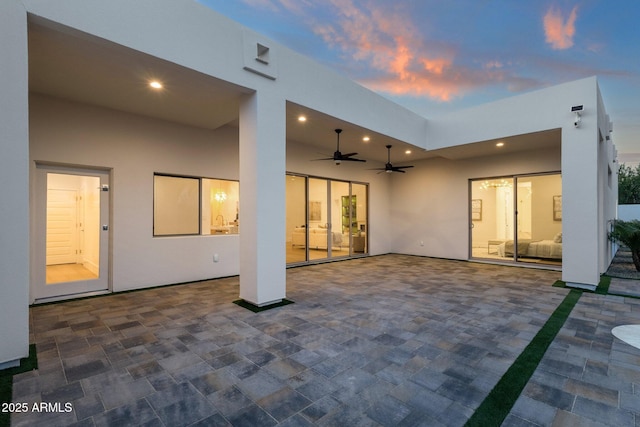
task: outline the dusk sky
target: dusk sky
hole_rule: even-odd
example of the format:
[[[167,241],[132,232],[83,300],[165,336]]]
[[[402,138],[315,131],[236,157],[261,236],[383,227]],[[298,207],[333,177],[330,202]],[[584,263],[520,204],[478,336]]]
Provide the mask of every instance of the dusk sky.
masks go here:
[[[551,0],[535,1],[513,0],[329,0],[197,0],[226,16],[272,39],[339,72],[376,92],[429,118],[445,113],[554,85],[591,76],[597,76],[605,106],[613,124],[613,140],[617,147],[620,161],[634,166],[640,161],[640,0]]]

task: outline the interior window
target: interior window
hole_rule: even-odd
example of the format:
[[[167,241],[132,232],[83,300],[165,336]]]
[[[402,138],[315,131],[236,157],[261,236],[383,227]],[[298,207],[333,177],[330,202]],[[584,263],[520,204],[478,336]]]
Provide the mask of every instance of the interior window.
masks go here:
[[[239,183],[236,181],[202,178],[202,234],[238,234],[239,230]]]
[[[154,236],[199,234],[200,230],[199,223],[199,179],[182,177],[155,175],[154,180]]]
[[[156,174],[154,178],[154,213],[153,236],[228,234],[239,234],[239,183],[235,181],[205,178],[175,176]]]

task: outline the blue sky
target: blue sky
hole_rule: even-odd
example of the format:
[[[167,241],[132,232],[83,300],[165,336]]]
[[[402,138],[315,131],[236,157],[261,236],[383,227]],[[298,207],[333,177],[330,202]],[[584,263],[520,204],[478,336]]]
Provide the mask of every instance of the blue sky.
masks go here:
[[[202,4],[331,68],[375,91],[427,117],[594,75],[598,78],[604,102],[614,126],[613,140],[618,149],[620,160],[630,165],[640,162],[640,0],[394,0],[197,0]]]

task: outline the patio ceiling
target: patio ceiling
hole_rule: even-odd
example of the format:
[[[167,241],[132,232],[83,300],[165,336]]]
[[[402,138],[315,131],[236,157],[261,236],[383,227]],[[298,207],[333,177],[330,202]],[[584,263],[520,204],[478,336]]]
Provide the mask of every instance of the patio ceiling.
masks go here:
[[[208,129],[214,129],[226,125],[237,126],[240,97],[252,91],[161,59],[37,17],[29,16],[29,91],[73,101]],[[386,144],[393,145],[392,162],[400,163],[433,157],[459,159],[496,154],[495,141],[487,141],[441,150],[428,151],[297,104],[287,102],[287,139],[315,147],[320,152],[330,156],[335,150],[336,137],[334,129],[339,128],[344,130],[340,138],[342,152],[358,151],[360,158],[385,163],[387,158]],[[531,150],[560,143],[560,132],[551,131],[512,137],[502,140],[508,142],[500,153]],[[151,78],[163,81],[165,89],[159,93],[149,90],[148,83]],[[298,115],[306,115],[306,123],[298,122]],[[370,142],[363,142],[363,136],[370,136]],[[403,153],[407,149],[413,152],[409,155]]]

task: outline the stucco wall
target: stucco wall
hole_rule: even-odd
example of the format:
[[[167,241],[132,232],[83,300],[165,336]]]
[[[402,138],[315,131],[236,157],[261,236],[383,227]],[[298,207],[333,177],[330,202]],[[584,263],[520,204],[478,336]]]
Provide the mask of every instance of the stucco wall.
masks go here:
[[[234,180],[238,179],[238,160],[237,129],[227,127],[216,131],[203,130],[105,109],[67,102],[47,97],[33,96],[31,100],[31,169],[33,174],[36,161],[51,162],[112,169],[112,224],[113,290],[118,291],[143,287],[238,274],[239,256],[238,235],[167,237],[153,237],[153,172]],[[219,254],[219,262],[213,263],[214,253]]]
[[[393,176],[390,203],[391,208],[389,225],[393,231],[393,252],[465,260],[469,257],[469,219],[468,208],[469,191],[468,180],[491,177],[544,172],[552,172],[560,170],[560,152],[556,149],[530,151],[508,155],[493,156],[474,159],[455,161],[443,159],[431,159],[416,163],[416,167],[406,174]]]
[[[238,179],[238,128],[225,127],[215,131],[184,126],[172,123],[34,94],[30,102],[31,125],[31,173],[35,173],[35,162],[55,163],[111,169],[112,217],[113,290],[117,291],[239,274],[239,235],[168,237],[153,237],[153,172],[234,180]],[[389,253],[394,235],[390,231],[388,194],[390,177],[347,162],[339,166],[329,162],[311,161],[319,156],[316,148],[291,140],[287,144],[287,171],[334,179],[369,183],[370,254]],[[219,263],[212,262],[214,253],[219,254]]]
[[[561,129],[562,157],[561,161],[563,198],[563,279],[570,284],[595,288],[611,251],[606,241],[604,230],[611,213],[601,206],[611,203],[611,189],[605,186],[607,169],[612,165],[613,159],[610,155],[609,142],[605,138],[608,134],[602,122],[606,114],[599,95],[596,77],[590,77],[479,106],[432,119],[427,134],[431,148],[442,148],[543,130]],[[582,121],[579,127],[574,127],[574,118],[570,108],[576,105],[583,105]]]
[[[0,197],[0,285],[0,333],[2,340],[0,347],[0,370],[5,362],[11,362],[28,355],[28,302],[29,264],[28,247],[29,234],[28,215],[28,114],[27,92],[28,88],[27,33],[26,12],[17,2],[10,0],[0,2],[0,75],[0,149],[2,153],[0,157]]]

